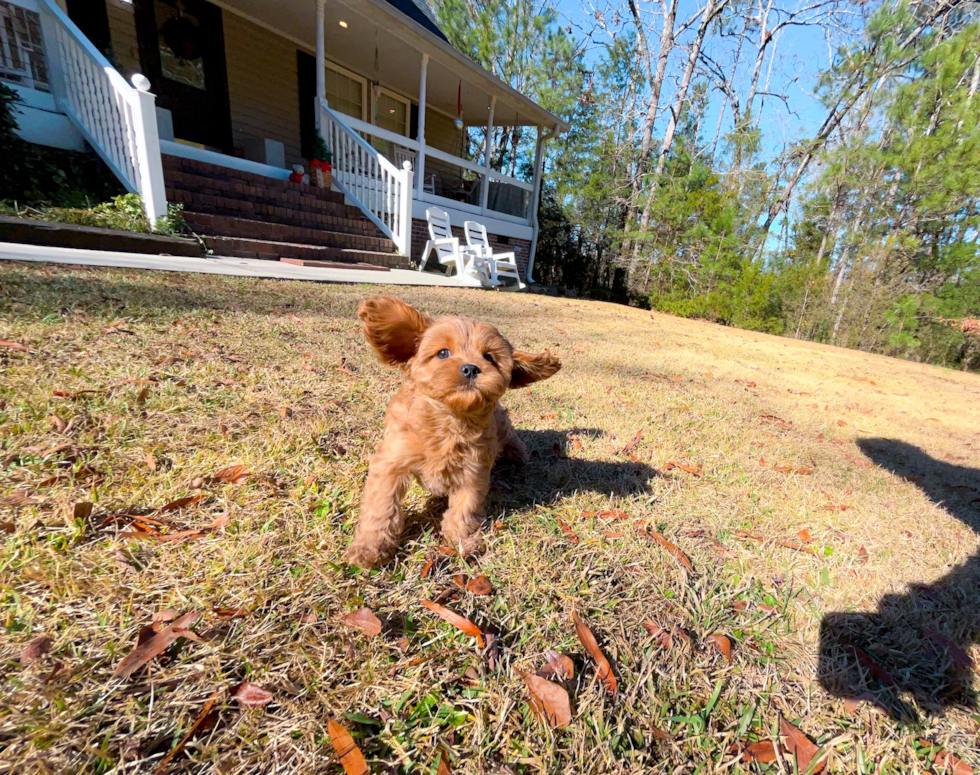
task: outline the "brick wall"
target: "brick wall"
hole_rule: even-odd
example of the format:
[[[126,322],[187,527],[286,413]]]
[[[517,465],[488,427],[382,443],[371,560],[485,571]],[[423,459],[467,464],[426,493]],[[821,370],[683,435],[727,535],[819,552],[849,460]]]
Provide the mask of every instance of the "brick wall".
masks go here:
[[[515,252],[517,262],[522,278],[526,278],[527,263],[530,255],[530,240],[509,238],[509,244],[505,244],[501,240],[507,239],[491,233],[487,230],[489,241],[495,252]],[[428,226],[426,220],[413,219],[412,234],[412,260],[416,262],[421,261],[422,251],[429,238],[428,233]],[[466,245],[465,235],[462,227],[452,226],[453,235],[461,239],[461,244]],[[427,269],[435,266],[433,257],[427,265]]]

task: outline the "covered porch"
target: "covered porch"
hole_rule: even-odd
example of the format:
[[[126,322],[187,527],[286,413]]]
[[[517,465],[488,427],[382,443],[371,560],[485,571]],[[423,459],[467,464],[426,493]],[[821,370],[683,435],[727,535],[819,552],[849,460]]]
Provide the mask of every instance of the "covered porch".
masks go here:
[[[560,120],[453,49],[421,0],[19,0],[0,0],[0,6],[25,16],[27,26],[12,39],[36,72],[51,74],[30,85],[17,73],[0,72],[0,78],[15,82],[30,104],[45,100],[35,142],[52,137],[50,120],[68,117],[81,138],[72,142],[94,147],[129,190],[142,194],[151,222],[165,215],[173,181],[164,177],[170,157],[285,181],[292,165],[308,160],[318,136],[333,154],[334,187],[382,231],[401,255],[416,258],[426,239],[426,210],[432,206],[445,210],[460,236],[466,219],[484,224],[492,247],[515,252],[525,274],[533,259],[544,142],[565,127]],[[348,212],[340,225],[363,230]],[[301,226],[316,214],[299,214],[293,220]]]
[[[305,104],[310,86],[300,70],[300,130],[306,146],[311,125],[323,136],[332,155],[336,178],[343,191],[386,221],[385,209],[395,206],[391,192],[386,192],[375,162],[345,140],[335,125],[352,130],[397,171],[411,167],[409,234],[392,235],[402,253],[416,256],[425,240],[425,211],[433,205],[448,212],[454,227],[460,229],[468,218],[483,222],[494,243],[517,248],[527,266],[536,237],[536,205],[540,183],[544,142],[565,127],[560,120],[456,51],[423,9],[411,0],[305,0],[283,3],[272,0],[230,0],[221,7],[264,25],[275,36],[296,41],[315,55],[315,94],[312,123]]]

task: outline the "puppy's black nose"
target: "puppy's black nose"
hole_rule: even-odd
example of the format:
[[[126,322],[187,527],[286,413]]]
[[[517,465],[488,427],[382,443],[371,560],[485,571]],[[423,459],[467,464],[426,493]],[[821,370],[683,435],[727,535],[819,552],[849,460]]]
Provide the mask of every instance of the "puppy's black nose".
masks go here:
[[[480,368],[474,364],[465,364],[460,367],[460,370],[464,377],[469,379],[473,379],[478,376],[481,372]]]

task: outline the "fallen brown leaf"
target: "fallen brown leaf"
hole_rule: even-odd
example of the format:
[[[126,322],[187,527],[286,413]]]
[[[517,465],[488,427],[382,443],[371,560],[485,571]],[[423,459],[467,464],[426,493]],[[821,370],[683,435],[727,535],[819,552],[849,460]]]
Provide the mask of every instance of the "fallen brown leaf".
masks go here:
[[[428,558],[423,565],[420,571],[420,577],[424,579],[429,576],[433,568],[434,564],[434,560]]]
[[[935,753],[933,762],[939,772],[950,775],[974,775],[975,771],[973,767],[944,749],[924,739],[919,739],[919,744],[924,747],[932,749],[939,748]]]
[[[144,643],[138,646],[124,658],[114,672],[113,677],[127,679],[135,672],[163,652],[181,637],[187,637],[188,629],[200,617],[201,613],[193,612],[177,618],[170,626],[166,627]]]
[[[772,469],[777,472],[788,473],[795,473],[803,475],[809,475],[815,473],[812,468],[805,467],[783,466],[773,466]]]
[[[715,633],[706,637],[705,641],[719,651],[726,660],[730,663],[732,662],[731,649],[732,648],[730,639],[726,636],[721,634]]]
[[[20,656],[20,664],[25,667],[49,652],[53,643],[52,639],[46,636],[40,636],[31,640],[24,649]]]
[[[764,764],[768,764],[776,761],[777,757],[775,747],[772,741],[761,741],[748,744],[743,751],[741,759],[744,762],[755,762]]]
[[[627,454],[635,450],[641,441],[643,437],[642,431],[638,431],[632,440],[622,448],[621,453],[623,454]]]
[[[661,534],[655,531],[648,531],[647,535],[659,543],[667,552],[673,556],[690,572],[694,572],[694,568],[688,556],[673,543],[667,539]]]
[[[643,624],[643,628],[658,641],[662,648],[666,650],[670,650],[673,644],[673,640],[670,632],[662,628],[651,619],[647,619]]]
[[[328,725],[328,733],[335,752],[344,770],[347,775],[369,775],[370,771],[360,750],[347,730],[334,720],[329,720]]]
[[[167,754],[154,771],[153,775],[161,775],[167,768],[175,756],[181,752],[186,744],[198,731],[212,717],[212,711],[220,695],[220,690],[216,690],[207,701],[199,714],[187,732],[173,749]]]
[[[242,618],[248,616],[250,613],[247,609],[242,609],[214,608],[212,611],[220,620],[229,620],[237,618]]]
[[[944,648],[953,660],[966,667],[971,670],[977,670],[974,661],[966,651],[956,645],[951,639],[940,633],[929,629],[925,629],[924,634]]]
[[[452,770],[450,766],[450,762],[449,757],[445,750],[440,751],[440,757],[436,775],[452,775]]]
[[[572,719],[570,698],[568,692],[563,686],[531,673],[521,675],[529,691],[531,708],[542,722],[553,728],[563,728],[568,726]]]
[[[480,574],[466,582],[465,588],[476,596],[488,596],[493,594],[494,590],[493,586],[485,574]]]
[[[578,536],[565,520],[559,519],[557,520],[562,531],[570,542],[577,545],[580,541]]]
[[[562,683],[569,681],[575,676],[574,664],[570,657],[559,652],[550,649],[545,652],[546,660],[546,664],[539,669],[536,674],[541,677],[547,680]]]
[[[478,626],[468,619],[436,603],[424,599],[421,604],[428,609],[466,634],[475,637],[480,648],[485,648],[484,633]]]
[[[781,738],[788,754],[796,756],[796,764],[799,772],[810,772],[814,775],[823,771],[826,765],[826,759],[821,761],[810,770],[811,763],[820,750],[800,729],[780,716],[779,721]]]
[[[172,608],[166,608],[168,609],[163,609],[154,613],[151,618],[151,623],[164,623],[172,621],[179,616],[179,612]]]
[[[231,697],[243,707],[262,707],[269,704],[273,698],[273,693],[255,684],[248,681],[243,681],[238,687]]]
[[[604,521],[615,519],[620,520],[625,520],[630,517],[627,513],[617,509],[582,512],[581,516],[587,518],[597,518]]]
[[[382,622],[373,612],[370,608],[363,607],[344,616],[341,621],[344,625],[362,630],[370,637],[374,637],[380,634],[382,630]]]
[[[0,340],[0,347],[2,347],[16,351],[28,352],[28,348],[22,344],[15,342],[7,340]]]
[[[600,648],[591,630],[573,610],[572,617],[577,637],[596,663],[597,667],[597,674],[608,694],[615,696],[618,688],[617,681],[608,660]]]
[[[244,465],[233,465],[220,470],[210,477],[210,481],[215,482],[237,484],[242,484],[248,480],[250,473]]]
[[[663,472],[669,471],[675,469],[679,469],[698,477],[702,476],[702,470],[700,467],[696,467],[670,460],[660,470]]]

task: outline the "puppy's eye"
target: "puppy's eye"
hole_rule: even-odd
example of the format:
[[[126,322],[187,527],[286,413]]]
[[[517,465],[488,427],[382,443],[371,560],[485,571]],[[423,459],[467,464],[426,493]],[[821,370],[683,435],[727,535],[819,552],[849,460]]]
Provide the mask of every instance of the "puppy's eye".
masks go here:
[[[444,360],[449,358],[451,354],[449,349],[445,349],[445,348],[440,350],[437,354],[437,358]]]
[[[493,355],[489,353],[485,353],[484,356],[485,360],[487,360],[490,364],[495,365],[496,365],[496,361],[493,356]]]

